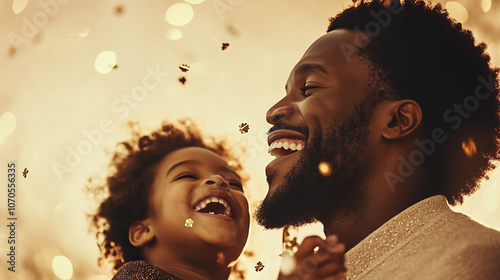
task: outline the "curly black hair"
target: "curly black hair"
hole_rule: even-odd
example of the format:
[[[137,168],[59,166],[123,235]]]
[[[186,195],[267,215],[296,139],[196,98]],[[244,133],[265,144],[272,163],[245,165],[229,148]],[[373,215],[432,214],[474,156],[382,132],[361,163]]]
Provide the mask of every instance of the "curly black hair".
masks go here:
[[[101,201],[96,213],[89,215],[91,219],[91,227],[96,233],[97,243],[101,253],[98,262],[101,267],[106,261],[112,264],[115,271],[119,269],[125,262],[137,260],[144,260],[141,250],[130,243],[128,235],[130,226],[133,222],[147,218],[150,208],[150,199],[151,187],[159,164],[164,157],[176,150],[188,147],[202,147],[210,150],[218,154],[227,161],[236,172],[240,172],[242,168],[236,155],[229,150],[225,140],[217,140],[212,137],[202,136],[199,129],[188,119],[179,121],[178,126],[168,122],[164,122],[161,128],[148,135],[140,135],[138,123],[130,123],[129,125],[132,130],[132,139],[118,144],[109,166],[108,175],[104,182],[96,177],[90,178],[86,190],[89,194],[94,195],[97,200],[104,195],[105,199]]]
[[[446,140],[442,143],[435,143],[435,150],[424,160],[429,167],[431,180],[436,192],[445,195],[452,206],[463,202],[463,197],[472,193],[478,189],[481,178],[488,178],[487,173],[495,168],[493,162],[499,159],[499,102],[498,69],[490,66],[490,56],[485,52],[486,44],[482,43],[476,44],[472,31],[462,28],[462,24],[450,18],[448,12],[439,4],[435,5],[419,0],[407,0],[401,3],[396,0],[355,1],[354,4],[331,19],[327,31],[338,29],[345,29],[362,32],[365,40],[354,47],[352,52],[368,64],[372,75],[369,87],[374,95],[398,99],[410,99],[415,101],[421,106],[423,113],[424,137],[432,140],[432,134],[436,129],[444,131]],[[472,141],[478,149],[475,155],[463,153],[462,148],[467,148]]]

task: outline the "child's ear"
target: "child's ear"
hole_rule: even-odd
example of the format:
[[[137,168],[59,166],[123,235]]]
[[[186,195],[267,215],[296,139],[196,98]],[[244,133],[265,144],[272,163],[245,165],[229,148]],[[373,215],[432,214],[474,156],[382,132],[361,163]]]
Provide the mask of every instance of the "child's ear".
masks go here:
[[[146,219],[141,221],[137,221],[132,224],[129,229],[129,240],[132,245],[136,247],[141,247],[147,243],[153,240],[155,236],[154,231],[150,225],[150,219],[148,218]]]
[[[382,137],[389,140],[392,140],[405,137],[414,131],[419,127],[422,122],[422,111],[420,105],[414,101],[406,99],[407,100],[399,100],[391,102],[389,114],[387,119],[388,121],[385,126],[382,132]]]

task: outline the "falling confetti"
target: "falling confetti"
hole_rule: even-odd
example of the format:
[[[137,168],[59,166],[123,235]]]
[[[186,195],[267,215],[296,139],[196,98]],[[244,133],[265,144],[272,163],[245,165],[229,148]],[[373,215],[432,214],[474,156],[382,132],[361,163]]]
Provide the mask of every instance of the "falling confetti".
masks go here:
[[[192,228],[194,223],[193,219],[189,218],[185,220],[185,227],[190,228]]]
[[[247,133],[248,133],[249,127],[250,126],[246,123],[243,123],[239,125],[239,130],[242,134]]]
[[[331,175],[332,171],[331,165],[329,163],[325,162],[320,162],[318,166],[319,171],[321,175],[327,177]]]
[[[118,68],[118,65],[115,64],[112,68],[112,70],[114,70]]]
[[[184,85],[186,81],[186,78],[183,76],[178,79],[180,83],[182,83]]]
[[[223,51],[231,44],[228,43],[222,43],[222,49]]]
[[[223,265],[225,262],[225,257],[223,252],[218,252],[217,257],[217,262],[219,265]]]
[[[186,72],[190,70],[190,66],[187,64],[181,64],[179,67],[182,72]]]
[[[9,57],[13,57],[16,53],[17,51],[15,47],[11,46],[8,51],[8,55]]]
[[[472,138],[468,138],[467,140],[462,142],[462,148],[464,152],[467,157],[471,157],[475,155],[477,152],[477,148],[475,143],[473,139]]]
[[[22,174],[25,179],[29,171],[27,168],[24,168],[24,170]]]
[[[124,7],[121,5],[117,5],[114,9],[114,11],[115,15],[119,16],[123,14],[124,12]]]
[[[255,271],[258,272],[262,271],[264,267],[265,267],[261,261],[258,261],[257,265],[255,267]]]

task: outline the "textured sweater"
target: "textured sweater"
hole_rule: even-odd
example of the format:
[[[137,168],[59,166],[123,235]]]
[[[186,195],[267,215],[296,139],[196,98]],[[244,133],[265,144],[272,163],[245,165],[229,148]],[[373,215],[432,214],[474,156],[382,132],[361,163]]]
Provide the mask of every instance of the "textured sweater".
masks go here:
[[[465,215],[451,210],[444,196],[438,195],[426,199],[408,208],[388,221],[368,236],[346,253],[346,265],[349,279],[423,279],[427,280],[442,279],[500,279],[500,232],[483,226]]]
[[[183,280],[168,273],[163,270],[148,263],[144,261],[132,261],[124,264],[117,272],[111,280]]]

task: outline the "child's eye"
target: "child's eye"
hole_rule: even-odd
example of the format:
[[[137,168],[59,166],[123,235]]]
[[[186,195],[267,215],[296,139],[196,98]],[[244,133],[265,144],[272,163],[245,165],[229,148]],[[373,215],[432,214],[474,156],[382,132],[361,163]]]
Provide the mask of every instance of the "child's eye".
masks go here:
[[[175,179],[175,180],[186,179],[186,178],[191,179],[199,179],[196,176],[190,173],[184,173],[186,174],[182,174]]]
[[[229,184],[237,189],[237,190],[242,191],[243,191],[243,189],[242,185],[238,182],[229,182]]]

